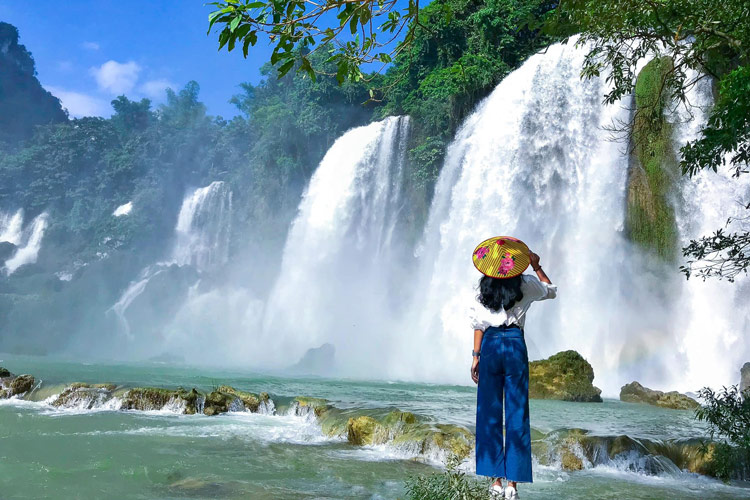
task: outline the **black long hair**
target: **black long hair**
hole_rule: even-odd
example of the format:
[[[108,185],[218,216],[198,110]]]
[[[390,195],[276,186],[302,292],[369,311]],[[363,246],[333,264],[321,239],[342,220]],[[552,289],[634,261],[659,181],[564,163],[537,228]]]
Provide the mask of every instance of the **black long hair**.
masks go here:
[[[498,312],[502,309],[508,310],[523,298],[523,294],[521,290],[522,279],[521,275],[510,278],[496,278],[484,275],[480,278],[479,285],[479,293],[477,296],[477,300],[488,309],[494,312]]]

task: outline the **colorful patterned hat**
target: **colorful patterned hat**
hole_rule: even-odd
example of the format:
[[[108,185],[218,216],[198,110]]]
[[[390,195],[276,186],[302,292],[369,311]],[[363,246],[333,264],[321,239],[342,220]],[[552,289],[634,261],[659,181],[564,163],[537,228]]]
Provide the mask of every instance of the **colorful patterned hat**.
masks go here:
[[[495,278],[511,278],[522,274],[530,264],[529,255],[529,250],[526,244],[516,238],[501,236],[488,239],[479,244],[474,251],[472,256],[474,266],[481,272],[487,276]]]

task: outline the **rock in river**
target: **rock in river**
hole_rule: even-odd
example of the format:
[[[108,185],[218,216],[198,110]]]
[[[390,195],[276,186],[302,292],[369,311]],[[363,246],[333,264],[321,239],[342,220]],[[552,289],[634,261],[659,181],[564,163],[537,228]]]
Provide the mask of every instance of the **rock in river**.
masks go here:
[[[620,400],[627,402],[648,404],[665,408],[687,410],[697,408],[699,403],[687,396],[674,391],[664,392],[647,388],[635,381],[621,387]]]
[[[529,397],[536,399],[549,399],[580,402],[602,402],[601,395],[601,390],[593,385],[594,373],[592,366],[576,351],[568,350],[556,354],[545,360],[532,361],[529,365],[530,374],[529,391]]]

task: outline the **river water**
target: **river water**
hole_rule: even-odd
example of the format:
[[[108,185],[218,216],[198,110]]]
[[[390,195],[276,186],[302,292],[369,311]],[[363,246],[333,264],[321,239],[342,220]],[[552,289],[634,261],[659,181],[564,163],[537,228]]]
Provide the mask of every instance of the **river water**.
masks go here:
[[[1,365],[16,373],[32,373],[41,381],[29,400],[0,400],[0,498],[118,498],[127,499],[168,498],[257,498],[261,499],[332,498],[404,499],[404,482],[411,476],[436,472],[440,466],[435,457],[417,456],[391,445],[353,446],[342,436],[325,436],[314,418],[289,415],[282,408],[294,397],[302,395],[326,398],[334,406],[352,414],[380,414],[395,409],[413,412],[424,420],[462,425],[473,431],[475,388],[463,386],[307,378],[288,378],[235,371],[175,367],[159,364],[107,365],[0,354]],[[632,464],[588,465],[583,471],[565,472],[558,466],[534,465],[534,484],[521,486],[525,499],[596,498],[662,499],[683,498],[750,499],[750,490],[739,483],[728,485],[706,477],[679,471],[655,474],[632,470]],[[206,392],[222,384],[254,392],[267,391],[278,407],[274,415],[233,412],[218,416],[182,415],[167,411],[120,411],[106,405],[91,410],[57,409],[43,400],[71,381],[112,382],[122,386],[195,387]],[[669,440],[704,436],[705,428],[687,411],[672,410],[608,400],[601,404],[531,400],[532,428],[545,432],[574,427],[602,436],[622,435],[649,440]],[[471,472],[471,459],[463,465]]]

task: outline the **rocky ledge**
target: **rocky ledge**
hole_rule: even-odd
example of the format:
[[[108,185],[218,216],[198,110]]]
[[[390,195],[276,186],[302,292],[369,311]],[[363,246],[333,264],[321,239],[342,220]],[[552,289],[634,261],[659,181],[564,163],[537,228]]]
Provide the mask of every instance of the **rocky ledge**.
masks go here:
[[[592,366],[576,351],[568,350],[556,354],[544,360],[533,361],[529,363],[530,376],[529,389],[530,397],[536,399],[549,399],[579,402],[602,402],[601,390],[593,385],[594,373]]]
[[[3,367],[0,367],[0,399],[8,398],[14,396],[21,396],[28,392],[34,387],[35,379],[32,375],[25,374],[16,376]]]
[[[647,388],[636,381],[622,386],[620,393],[620,400],[626,402],[648,404],[665,408],[686,410],[690,410],[700,407],[699,403],[693,399],[676,391],[664,392]]]

